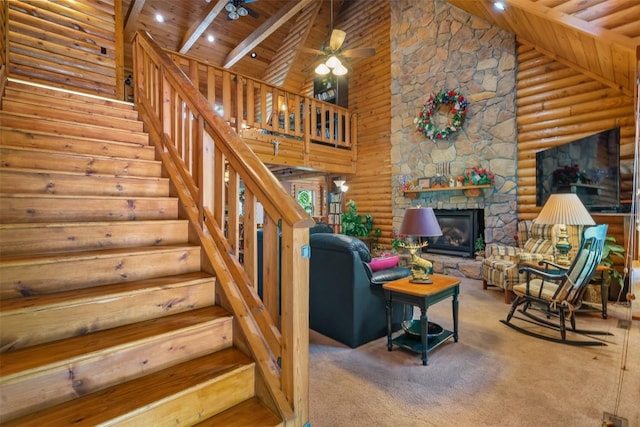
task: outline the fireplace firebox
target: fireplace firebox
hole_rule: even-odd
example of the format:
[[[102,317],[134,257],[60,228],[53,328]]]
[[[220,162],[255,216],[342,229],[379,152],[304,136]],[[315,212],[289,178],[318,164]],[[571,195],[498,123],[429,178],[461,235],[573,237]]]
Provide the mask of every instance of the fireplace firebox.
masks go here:
[[[443,234],[442,236],[428,238],[429,245],[423,249],[423,252],[440,254],[463,257],[474,257],[475,250],[474,243],[479,236],[484,236],[484,209],[463,209],[457,210],[433,209]]]

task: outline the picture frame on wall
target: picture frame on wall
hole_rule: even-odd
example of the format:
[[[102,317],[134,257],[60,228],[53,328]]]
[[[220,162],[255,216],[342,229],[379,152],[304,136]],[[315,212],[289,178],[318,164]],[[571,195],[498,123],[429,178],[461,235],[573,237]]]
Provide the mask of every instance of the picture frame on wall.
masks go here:
[[[431,183],[431,179],[428,177],[421,177],[423,178],[418,178],[417,183],[417,187],[424,189],[425,188],[430,188]]]

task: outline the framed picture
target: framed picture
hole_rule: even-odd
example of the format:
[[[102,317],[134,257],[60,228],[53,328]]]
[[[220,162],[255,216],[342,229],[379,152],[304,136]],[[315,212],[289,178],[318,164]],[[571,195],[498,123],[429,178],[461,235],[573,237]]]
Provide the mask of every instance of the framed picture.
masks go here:
[[[420,188],[430,188],[431,180],[431,179],[427,177],[422,177],[424,178],[419,178],[417,181],[417,186]]]

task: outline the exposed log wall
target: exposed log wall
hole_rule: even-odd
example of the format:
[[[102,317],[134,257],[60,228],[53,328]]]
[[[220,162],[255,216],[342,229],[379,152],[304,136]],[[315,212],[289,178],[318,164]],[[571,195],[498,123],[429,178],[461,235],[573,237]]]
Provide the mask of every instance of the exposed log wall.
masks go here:
[[[359,214],[372,214],[375,227],[383,230],[379,244],[390,245],[392,230],[392,201],[390,153],[391,149],[390,134],[391,125],[390,50],[389,30],[390,26],[390,2],[367,2],[363,0],[354,0],[340,17],[336,26],[347,33],[345,44],[346,48],[373,47],[377,50],[374,57],[358,60],[358,65],[349,75],[349,107],[358,117],[358,137],[356,175],[346,177],[349,190],[344,196],[344,201],[355,199]]]
[[[518,148],[517,174],[518,178],[518,216],[520,220],[535,218],[542,208],[536,206],[536,152],[569,142],[594,133],[619,126],[621,130],[620,152],[621,168],[621,200],[631,201],[632,196],[633,174],[633,162],[635,142],[634,103],[633,98],[625,95],[619,89],[610,87],[550,58],[535,50],[532,45],[520,44],[518,50],[517,98]],[[608,234],[614,236],[619,243],[625,242],[625,220],[623,215],[593,215],[596,223],[609,223]]]
[[[8,4],[8,57],[3,59],[3,63],[8,63],[8,72],[10,76],[30,81],[82,92],[115,98],[120,98],[123,91],[121,73],[121,67],[116,64],[118,42],[116,35],[123,31],[116,31],[116,11],[119,7],[121,0],[84,0],[80,2],[46,2],[39,0],[10,0]],[[120,69],[120,77],[116,76]]]

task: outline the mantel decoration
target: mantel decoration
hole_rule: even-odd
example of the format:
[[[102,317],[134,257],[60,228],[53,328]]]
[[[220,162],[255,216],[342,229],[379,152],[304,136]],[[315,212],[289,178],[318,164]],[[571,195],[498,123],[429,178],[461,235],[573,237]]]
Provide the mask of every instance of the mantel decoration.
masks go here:
[[[475,185],[494,184],[495,180],[495,175],[489,170],[485,168],[481,168],[475,165],[470,171],[466,171],[463,176],[459,177],[459,181],[464,185]]]
[[[446,89],[431,95],[414,121],[417,126],[417,131],[434,141],[446,138],[451,134],[461,129],[466,117],[468,106],[468,102],[462,94],[456,90]],[[433,120],[434,113],[442,106],[448,106],[448,124],[443,128],[439,130]]]

